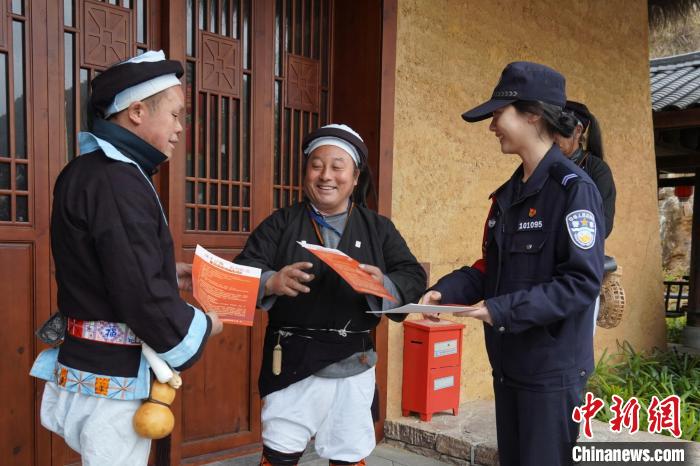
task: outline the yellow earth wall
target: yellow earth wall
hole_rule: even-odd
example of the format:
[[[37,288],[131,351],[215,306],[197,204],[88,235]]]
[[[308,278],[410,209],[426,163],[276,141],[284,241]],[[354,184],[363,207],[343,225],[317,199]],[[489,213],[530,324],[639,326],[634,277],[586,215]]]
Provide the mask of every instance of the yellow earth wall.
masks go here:
[[[489,204],[488,195],[507,179],[520,161],[515,155],[502,155],[497,139],[488,130],[488,121],[466,125],[459,114],[489,98],[504,66],[511,61],[526,60],[547,64],[566,75],[568,97],[585,102],[602,123],[607,163],[611,166],[617,187],[617,210],[614,231],[606,243],[606,253],[615,256],[623,269],[623,283],[627,297],[626,315],[620,327],[609,330],[598,328],[595,338],[596,358],[607,348],[614,351],[617,340],[629,340],[637,350],[665,344],[658,212],[649,83],[648,38],[646,3],[633,0],[602,2],[559,0],[399,0],[392,208],[392,218],[420,261],[431,263],[431,284],[453,269],[473,262],[480,254],[480,243]],[[485,352],[481,323],[459,318],[466,325],[463,341],[461,400],[490,399],[492,395],[490,368]],[[389,337],[388,419],[400,416],[403,346],[403,325],[391,323]]]

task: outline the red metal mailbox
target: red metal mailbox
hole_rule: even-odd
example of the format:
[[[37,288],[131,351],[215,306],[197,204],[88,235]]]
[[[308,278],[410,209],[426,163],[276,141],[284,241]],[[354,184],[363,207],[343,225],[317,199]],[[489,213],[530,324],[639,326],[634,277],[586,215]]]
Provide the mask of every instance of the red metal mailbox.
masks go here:
[[[460,386],[462,337],[464,325],[447,320],[434,321],[428,320],[404,321],[403,384],[402,389],[402,414],[407,417],[410,412],[417,412],[423,421],[430,421],[434,412],[451,409],[454,416],[458,414]]]

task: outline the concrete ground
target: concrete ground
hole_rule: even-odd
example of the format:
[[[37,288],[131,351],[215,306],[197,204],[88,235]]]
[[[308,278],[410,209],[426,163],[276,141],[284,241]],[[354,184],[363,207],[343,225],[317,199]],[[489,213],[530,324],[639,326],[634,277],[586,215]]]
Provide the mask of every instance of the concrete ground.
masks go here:
[[[444,465],[499,466],[496,438],[494,401],[474,401],[461,404],[457,417],[445,412],[435,414],[430,422],[420,421],[416,415],[394,419],[385,423],[385,441],[379,445],[367,460],[368,466],[435,466]],[[608,424],[595,420],[592,424],[593,430],[593,440],[581,439],[581,443],[591,442],[639,442],[644,443],[667,442],[680,442],[672,438],[641,431],[635,434],[610,432]],[[239,458],[211,463],[206,466],[258,466],[260,457],[258,453]],[[700,466],[700,443],[690,442],[686,444],[686,458],[683,466]],[[314,450],[310,445],[299,464],[306,466],[326,466],[328,462],[318,457]]]
[[[408,451],[383,444],[380,444],[366,460],[367,466],[444,466],[448,464],[434,459],[425,457]],[[237,458],[208,464],[207,466],[255,466],[259,465],[260,457],[259,453]],[[328,466],[328,461],[318,457],[312,445],[306,451],[299,464],[305,466]]]

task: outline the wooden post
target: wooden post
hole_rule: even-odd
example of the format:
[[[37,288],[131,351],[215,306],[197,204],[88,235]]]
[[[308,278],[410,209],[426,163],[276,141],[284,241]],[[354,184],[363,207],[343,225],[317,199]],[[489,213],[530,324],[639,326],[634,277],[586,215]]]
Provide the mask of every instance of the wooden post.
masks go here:
[[[689,278],[689,295],[687,313],[687,325],[683,333],[683,345],[690,348],[696,349],[700,349],[700,290],[698,287],[700,284],[700,272],[698,268],[700,265],[700,245],[696,240],[700,232],[700,177],[696,176],[694,194],[694,201],[691,240],[691,256]]]

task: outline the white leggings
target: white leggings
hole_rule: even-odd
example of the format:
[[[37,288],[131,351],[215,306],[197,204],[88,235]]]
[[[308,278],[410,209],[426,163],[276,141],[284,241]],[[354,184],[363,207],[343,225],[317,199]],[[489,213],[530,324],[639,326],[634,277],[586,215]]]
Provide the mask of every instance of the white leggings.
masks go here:
[[[69,447],[81,454],[82,466],[146,466],[150,449],[151,440],[141,437],[134,431],[132,421],[134,413],[141,405],[141,400],[124,400],[101,398],[68,391],[60,388],[52,382],[46,382],[41,407],[41,422],[44,427],[64,438]]]
[[[312,375],[279,391],[271,393],[263,399],[262,418],[262,436],[264,445],[282,453],[294,453],[303,451],[312,437],[315,436],[315,450],[321,458],[352,462],[357,462],[370,455],[376,444],[371,409],[375,387],[375,371],[374,367],[364,372],[347,378],[323,378]]]

